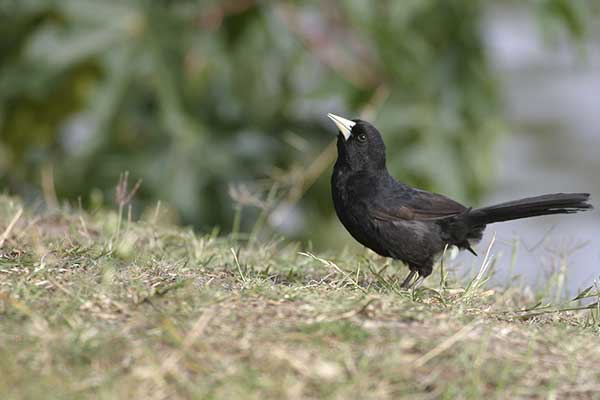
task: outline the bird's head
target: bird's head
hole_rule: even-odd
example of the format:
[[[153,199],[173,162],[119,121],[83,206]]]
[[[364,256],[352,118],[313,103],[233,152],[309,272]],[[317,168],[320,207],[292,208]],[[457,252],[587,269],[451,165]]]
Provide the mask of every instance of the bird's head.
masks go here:
[[[386,168],[385,145],[381,135],[377,129],[369,123],[359,119],[349,120],[329,113],[328,116],[336,125],[339,131],[337,143],[338,155],[338,162],[345,163],[351,170],[380,170]]]

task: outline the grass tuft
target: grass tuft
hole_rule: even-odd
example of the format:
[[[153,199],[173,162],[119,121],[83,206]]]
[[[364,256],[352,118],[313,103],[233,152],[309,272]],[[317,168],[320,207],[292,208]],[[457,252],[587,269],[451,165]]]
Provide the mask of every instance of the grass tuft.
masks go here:
[[[450,264],[416,290],[406,291],[398,287],[405,270],[372,254],[314,254],[282,240],[264,241],[254,234],[244,241],[238,231],[233,237],[195,234],[188,229],[159,224],[159,206],[147,220],[133,221],[126,212],[129,191],[123,189],[118,213],[99,211],[91,215],[76,210],[58,210],[35,214],[15,199],[0,196],[0,391],[2,399],[227,398],[431,398],[596,397],[600,391],[599,290],[594,284],[567,301],[530,295],[524,289],[490,287],[489,278],[494,266],[493,246],[491,242],[477,274],[465,284],[453,277]]]

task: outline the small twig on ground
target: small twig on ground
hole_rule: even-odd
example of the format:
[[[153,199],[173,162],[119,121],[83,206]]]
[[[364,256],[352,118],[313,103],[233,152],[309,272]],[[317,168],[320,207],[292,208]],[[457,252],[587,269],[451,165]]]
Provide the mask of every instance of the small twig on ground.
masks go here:
[[[21,216],[23,212],[23,208],[20,208],[15,215],[3,233],[0,237],[0,249],[1,249]]]
[[[478,322],[474,321],[465,326],[456,333],[448,338],[437,346],[425,354],[415,361],[414,366],[418,368],[424,366],[427,362],[443,353],[451,348],[453,345],[461,340],[474,330]]]

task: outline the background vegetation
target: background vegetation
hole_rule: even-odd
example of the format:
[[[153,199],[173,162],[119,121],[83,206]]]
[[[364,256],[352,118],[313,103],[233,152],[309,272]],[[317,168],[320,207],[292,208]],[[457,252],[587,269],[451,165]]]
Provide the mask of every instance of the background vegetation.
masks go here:
[[[303,236],[308,226],[328,229],[332,211],[329,199],[329,167],[335,156],[331,125],[325,118],[326,111],[372,119],[387,137],[392,172],[404,181],[475,202],[489,185],[495,140],[500,133],[498,98],[481,31],[488,2],[480,0],[341,1],[266,2],[250,0],[186,1],[2,0],[0,4],[0,185],[32,201],[43,197],[49,205],[65,200],[91,208],[106,203],[121,173],[128,170],[133,181],[144,180],[135,200],[139,212],[161,200],[177,220],[208,232],[215,224],[224,230],[249,228],[260,214],[285,234]],[[568,31],[575,38],[584,36],[593,1],[541,0],[527,3],[540,17],[540,29]],[[249,206],[235,219],[242,206]]]

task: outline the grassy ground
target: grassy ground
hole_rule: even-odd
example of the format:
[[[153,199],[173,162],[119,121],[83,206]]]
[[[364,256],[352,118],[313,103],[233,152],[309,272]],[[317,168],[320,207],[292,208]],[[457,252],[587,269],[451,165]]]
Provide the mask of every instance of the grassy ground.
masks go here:
[[[600,398],[600,358],[598,305],[583,306],[578,300],[552,307],[523,290],[491,289],[485,284],[490,257],[479,275],[461,285],[436,276],[427,280],[422,288],[408,292],[399,290],[395,267],[375,255],[332,254],[315,256],[291,243],[244,241],[212,236],[200,237],[185,229],[158,225],[153,219],[129,224],[114,213],[84,214],[74,210],[34,215],[14,200],[0,197],[0,391],[2,399],[126,398],[139,399],[212,398],[230,399],[299,398],[375,399],[398,398],[481,398],[485,395],[501,398]],[[589,290],[587,304],[598,302]],[[565,308],[588,308],[570,311]]]

